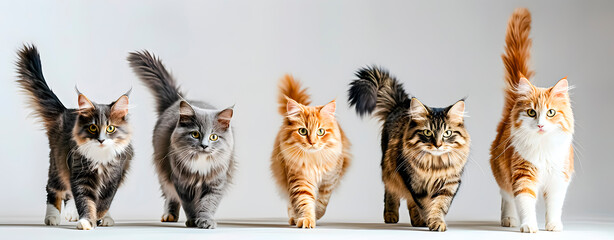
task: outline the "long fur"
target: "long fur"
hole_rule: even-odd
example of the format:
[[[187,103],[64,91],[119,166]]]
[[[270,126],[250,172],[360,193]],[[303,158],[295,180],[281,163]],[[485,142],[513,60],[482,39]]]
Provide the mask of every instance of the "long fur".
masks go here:
[[[278,110],[281,115],[286,115],[286,106],[287,102],[286,97],[294,100],[301,104],[306,105],[311,104],[310,96],[306,93],[307,89],[301,87],[300,82],[296,81],[292,75],[286,74],[281,80],[279,84],[279,89],[280,93],[278,97],[279,106]]]

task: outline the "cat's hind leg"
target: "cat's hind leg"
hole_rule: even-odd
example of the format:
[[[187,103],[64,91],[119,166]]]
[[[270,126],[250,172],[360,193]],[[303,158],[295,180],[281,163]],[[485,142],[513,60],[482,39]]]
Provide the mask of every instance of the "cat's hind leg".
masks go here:
[[[54,166],[53,161],[51,161],[52,163],[49,170],[49,177],[48,182],[46,187],[47,197],[46,204],[47,202],[45,218],[44,221],[45,225],[55,226],[60,224],[61,218],[60,212],[62,205],[62,201],[66,194],[68,188],[61,179],[57,171]]]
[[[518,226],[518,224],[517,211],[515,206],[514,199],[511,195],[503,190],[501,190],[501,196],[502,200],[501,205],[501,226],[506,227],[514,227]]]
[[[181,201],[178,195],[174,186],[170,183],[165,182],[161,181],[161,187],[163,194],[164,199],[165,197],[164,213],[161,219],[161,222],[176,222],[179,220]]]
[[[391,224],[395,224],[398,222],[399,218],[399,212],[400,200],[398,197],[386,190],[385,192],[384,203],[384,219],[385,223]]]
[[[75,222],[79,220],[79,215],[74,200],[70,194],[67,194],[67,195],[64,201],[64,207],[61,212],[61,213],[64,218],[65,219],[70,222]]]

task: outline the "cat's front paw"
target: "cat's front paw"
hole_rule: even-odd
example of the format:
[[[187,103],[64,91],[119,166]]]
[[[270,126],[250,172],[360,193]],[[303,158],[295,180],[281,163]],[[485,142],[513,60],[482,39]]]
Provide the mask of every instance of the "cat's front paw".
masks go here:
[[[561,221],[556,221],[558,222],[548,222],[546,225],[546,231],[552,231],[559,232],[563,230],[563,225]]]
[[[394,224],[398,223],[399,219],[399,215],[398,212],[384,212],[384,219],[385,223],[390,224]]]
[[[196,219],[195,223],[198,228],[207,229],[215,229],[217,225],[216,221],[214,219],[210,219],[201,218],[197,219]]]
[[[162,222],[176,222],[178,221],[178,217],[173,214],[167,213],[166,213],[162,216],[161,221]]]
[[[316,226],[316,220],[313,218],[305,217],[301,217],[303,218],[298,218],[296,222],[296,226],[299,228],[315,228]]]
[[[107,227],[114,226],[115,223],[112,217],[108,215],[105,215],[100,221],[98,225],[98,226]]]
[[[77,223],[77,229],[82,230],[91,230],[95,227],[93,223],[90,220],[86,219],[80,219]]]
[[[525,223],[520,226],[520,231],[523,233],[536,233],[538,232],[538,228],[537,223]]]
[[[187,219],[185,223],[186,227],[196,227],[196,224],[194,219]]]
[[[64,208],[61,213],[64,218],[68,221],[71,222],[75,222],[79,220],[79,215],[73,199],[67,201]]]
[[[44,218],[45,225],[53,226],[56,226],[60,224],[60,216],[56,215],[49,215]]]
[[[443,232],[447,230],[447,227],[445,221],[441,220],[432,220],[434,221],[430,221],[430,224],[429,222],[428,227],[430,231],[434,231]]]
[[[288,224],[292,226],[296,225],[296,221],[295,221],[294,217],[290,217],[288,223],[290,223]]]
[[[516,218],[512,217],[503,217],[501,220],[501,226],[506,227],[513,227],[518,226],[518,220]]]

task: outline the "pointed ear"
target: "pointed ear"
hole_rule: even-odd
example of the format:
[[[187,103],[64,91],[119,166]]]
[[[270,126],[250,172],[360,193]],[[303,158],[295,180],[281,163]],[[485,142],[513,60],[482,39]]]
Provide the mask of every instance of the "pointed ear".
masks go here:
[[[450,107],[447,114],[448,118],[453,122],[457,122],[462,123],[463,121],[465,105],[464,100],[460,100]]]
[[[336,105],[336,100],[334,100],[330,102],[322,107],[320,110],[321,113],[326,113],[332,115],[330,116],[334,116],[335,115]]]
[[[195,115],[195,111],[187,101],[181,101],[179,105],[180,122],[181,121],[190,121]]]
[[[79,112],[85,112],[94,109],[95,107],[89,99],[83,94],[79,94],[78,97]]]
[[[551,89],[551,91],[554,95],[555,96],[559,97],[563,97],[567,96],[569,88],[567,79],[564,77],[555,84]]]
[[[218,113],[217,116],[217,120],[220,125],[225,129],[226,129],[230,126],[230,122],[232,118],[234,110],[233,111],[233,107],[232,107],[225,109]]]
[[[412,98],[411,100],[409,112],[412,120],[419,120],[417,121],[425,120],[427,119],[428,111],[428,109],[416,98]]]
[[[287,103],[286,109],[287,113],[287,116],[292,116],[298,114],[301,110],[302,112],[302,108],[299,103],[294,100],[290,98],[286,97]]]
[[[111,108],[111,118],[125,118],[128,113],[129,104],[129,100],[127,95],[122,95],[119,99],[115,101]]]
[[[527,94],[533,91],[533,86],[527,78],[523,77],[521,77],[519,81],[518,85],[516,88],[516,93],[523,94]]]

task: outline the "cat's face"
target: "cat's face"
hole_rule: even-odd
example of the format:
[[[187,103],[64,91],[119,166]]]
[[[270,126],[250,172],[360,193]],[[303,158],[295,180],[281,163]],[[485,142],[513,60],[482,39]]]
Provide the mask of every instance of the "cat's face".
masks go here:
[[[411,101],[410,113],[411,117],[410,127],[406,133],[406,147],[419,150],[420,153],[427,152],[433,155],[438,156],[456,151],[457,150],[464,149],[469,142],[469,136],[464,126],[464,101],[459,101],[453,105],[446,108],[430,108],[424,105],[414,97]]]
[[[78,99],[79,106],[77,118],[73,131],[73,137],[77,144],[79,152],[95,162],[104,163],[112,160],[129,146],[131,139],[131,127],[127,119],[128,109],[128,95],[123,95],[116,101],[108,105],[102,104],[96,104],[87,99],[84,94],[79,94]]]
[[[339,144],[339,130],[334,116],[336,105],[335,100],[323,106],[306,106],[298,103],[292,99],[288,99],[287,108],[287,123],[283,128],[286,137],[284,142],[288,145],[296,147],[305,152],[314,152],[319,151],[325,148],[330,148]]]
[[[568,91],[568,83],[566,79],[561,79],[555,86],[548,88],[541,88],[533,86],[526,78],[522,78],[516,90],[518,96],[512,111],[512,115],[513,127],[529,134],[547,135],[553,133],[558,133],[562,132],[569,133],[573,133],[573,118]]]
[[[180,113],[177,125],[171,137],[171,143],[175,151],[182,152],[178,156],[187,160],[200,156],[209,157],[214,157],[221,154],[226,155],[230,155],[233,150],[234,141],[230,123],[233,113],[233,109],[216,110],[202,109],[190,106],[186,101],[181,101],[179,108]]]

